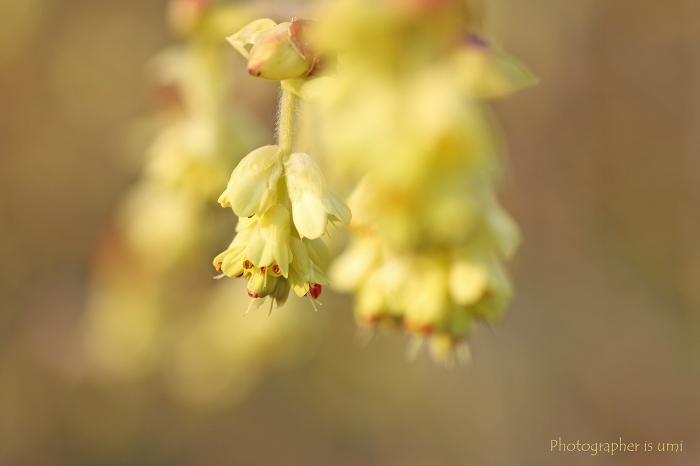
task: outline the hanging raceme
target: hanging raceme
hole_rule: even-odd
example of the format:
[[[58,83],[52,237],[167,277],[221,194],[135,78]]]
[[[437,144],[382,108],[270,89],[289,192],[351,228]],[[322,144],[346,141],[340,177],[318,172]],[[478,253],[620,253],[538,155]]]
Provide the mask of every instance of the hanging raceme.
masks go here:
[[[227,186],[219,199],[221,206],[232,209],[239,218],[236,235],[228,249],[217,256],[213,262],[217,271],[228,277],[242,277],[246,279],[249,296],[255,300],[250,305],[257,307],[269,296],[278,307],[284,304],[291,289],[299,296],[308,295],[313,301],[319,297],[323,287],[329,283],[323,271],[327,265],[329,253],[325,244],[320,238],[326,231],[328,222],[338,221],[346,225],[352,220],[350,210],[342,199],[328,187],[318,164],[306,153],[292,152],[295,126],[295,94],[286,89],[283,81],[294,78],[303,80],[311,77],[322,61],[309,50],[307,43],[309,22],[295,21],[277,24],[269,19],[260,19],[251,23],[227,39],[248,61],[248,72],[257,78],[282,81],[282,90],[279,106],[277,134],[277,144],[262,147],[251,152],[234,169]]]
[[[412,338],[411,353],[425,343],[438,361],[468,360],[467,341],[475,322],[497,322],[513,293],[501,261],[511,256],[520,240],[517,227],[496,201],[495,188],[503,172],[501,143],[483,100],[508,95],[534,82],[526,67],[466,29],[470,13],[462,1],[392,1],[356,0],[336,2],[320,23],[315,36],[321,50],[338,50],[338,72],[323,83],[323,92],[315,101],[318,118],[313,122],[324,152],[343,175],[361,181],[348,200],[354,214],[349,245],[331,266],[329,277],[334,288],[355,294],[356,320],[362,329],[403,328]]]

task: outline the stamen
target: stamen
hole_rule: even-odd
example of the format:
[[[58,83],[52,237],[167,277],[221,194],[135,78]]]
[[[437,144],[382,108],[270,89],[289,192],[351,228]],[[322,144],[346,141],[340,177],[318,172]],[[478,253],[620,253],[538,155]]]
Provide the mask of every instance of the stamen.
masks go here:
[[[424,344],[424,338],[420,337],[412,337],[409,342],[406,349],[406,356],[407,360],[411,362],[415,361],[419,351],[420,351]]]
[[[322,286],[319,284],[311,284],[310,286],[309,293],[312,299],[316,300],[321,294],[322,290]]]
[[[275,264],[272,268],[272,272],[277,275],[279,275],[281,272],[279,265]]]
[[[251,269],[253,266],[253,264],[248,260],[247,259],[244,263],[244,269]]]
[[[310,302],[311,302],[313,307],[316,312],[318,312],[318,309],[317,309],[315,300],[310,297],[312,296],[309,296]],[[321,303],[317,303],[320,305],[321,305]],[[304,296],[308,296],[308,293],[307,295]]]
[[[364,347],[368,346],[374,337],[376,333],[376,326],[371,324],[365,324],[363,323],[358,326],[356,333],[356,341],[359,346]]]
[[[471,351],[469,345],[464,341],[459,343],[458,343],[454,351],[455,351],[456,357],[459,364],[463,366],[468,366],[472,364],[472,360]]]
[[[222,273],[222,262],[217,262],[215,268],[217,272]]]
[[[247,294],[253,298],[250,303],[248,307],[243,316],[245,317],[251,309],[253,306],[255,302],[255,297],[251,296],[250,292]]]

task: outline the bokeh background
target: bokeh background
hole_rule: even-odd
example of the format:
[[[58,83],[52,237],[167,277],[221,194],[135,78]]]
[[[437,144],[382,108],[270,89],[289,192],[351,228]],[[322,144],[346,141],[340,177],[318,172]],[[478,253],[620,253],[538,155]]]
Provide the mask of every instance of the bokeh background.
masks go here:
[[[400,335],[374,338],[367,346],[358,345],[349,299],[328,293],[318,314],[305,305],[243,317],[239,302],[220,294],[214,315],[193,301],[173,303],[173,314],[161,313],[154,357],[136,371],[103,371],[94,366],[84,340],[98,252],[125,192],[139,179],[154,106],[145,71],[150,56],[176,40],[166,24],[166,0],[0,0],[0,465],[509,465],[694,465],[700,463],[700,91],[700,4],[694,0],[669,0],[662,2],[571,0],[485,0],[485,29],[492,40],[526,62],[540,78],[540,85],[493,105],[509,144],[510,176],[501,199],[523,229],[524,241],[511,267],[517,296],[500,326],[478,328],[472,340],[473,365],[466,369],[444,369],[423,356],[411,364],[404,357],[406,341]],[[550,439],[576,442],[683,442],[683,453],[586,454],[550,452]],[[247,92],[236,101],[258,117],[261,139],[271,139],[275,86],[245,83]],[[223,240],[186,266],[192,282],[211,280],[211,255],[226,246]],[[268,336],[246,346],[248,331]],[[186,289],[190,281],[177,276],[175,286]],[[255,354],[241,363],[238,353]]]

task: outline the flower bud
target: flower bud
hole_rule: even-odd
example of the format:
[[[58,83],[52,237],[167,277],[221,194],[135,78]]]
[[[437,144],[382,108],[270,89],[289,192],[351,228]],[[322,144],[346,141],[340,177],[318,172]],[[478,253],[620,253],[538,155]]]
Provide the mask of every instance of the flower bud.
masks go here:
[[[285,22],[277,25],[259,39],[251,49],[248,64],[248,71],[251,75],[268,80],[283,80],[293,78],[308,73],[313,64],[313,57],[308,55],[304,56],[291,40],[290,35],[291,22]]]
[[[279,277],[271,276],[264,273],[253,273],[248,281],[247,287],[249,296],[255,298],[264,298],[271,294],[275,290]]]
[[[277,307],[282,307],[285,303],[290,293],[291,286],[288,280],[283,277],[277,278],[277,280],[274,288],[270,294],[270,297],[276,301]]]
[[[169,18],[173,28],[179,33],[183,35],[188,35],[198,29],[204,15],[210,6],[211,0],[172,0],[169,9]]]

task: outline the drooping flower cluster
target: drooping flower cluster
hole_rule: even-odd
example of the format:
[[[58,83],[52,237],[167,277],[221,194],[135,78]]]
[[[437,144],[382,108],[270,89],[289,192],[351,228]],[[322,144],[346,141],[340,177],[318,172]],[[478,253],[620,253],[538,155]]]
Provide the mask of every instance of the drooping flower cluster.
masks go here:
[[[326,232],[327,222],[339,221],[347,225],[351,218],[351,213],[344,201],[328,187],[320,167],[309,155],[300,152],[292,153],[295,111],[295,94],[283,89],[280,107],[278,130],[278,145],[268,145],[255,150],[246,156],[233,171],[227,186],[218,200],[223,207],[231,208],[238,217],[237,234],[227,250],[218,255],[213,262],[216,270],[229,277],[242,277],[246,279],[249,296],[255,300],[250,305],[259,306],[268,296],[279,306],[284,305],[291,289],[299,296],[309,295],[315,301],[328,281],[323,271],[328,262],[329,254],[325,243],[319,238]],[[300,37],[303,23],[298,21],[278,24],[268,18],[253,22],[228,39],[248,60],[248,70],[251,75],[264,79],[283,80],[310,75],[316,60],[304,50]],[[249,53],[246,45],[253,45]]]
[[[516,226],[495,200],[495,186],[502,173],[501,148],[491,120],[482,103],[484,99],[503,96],[534,82],[525,67],[464,29],[469,17],[461,2],[448,0],[440,2],[411,1],[340,1],[319,26],[317,39],[320,45],[344,52],[338,56],[338,73],[301,86],[302,94],[313,90],[318,119],[313,123],[324,150],[345,178],[349,175],[362,180],[348,201],[354,213],[351,243],[331,267],[331,279],[336,288],[356,293],[356,319],[361,326],[373,328],[379,324],[402,327],[420,343],[427,341],[434,356],[444,360],[467,355],[466,339],[475,321],[493,322],[499,319],[511,295],[511,285],[500,262],[512,254],[520,238]]]

